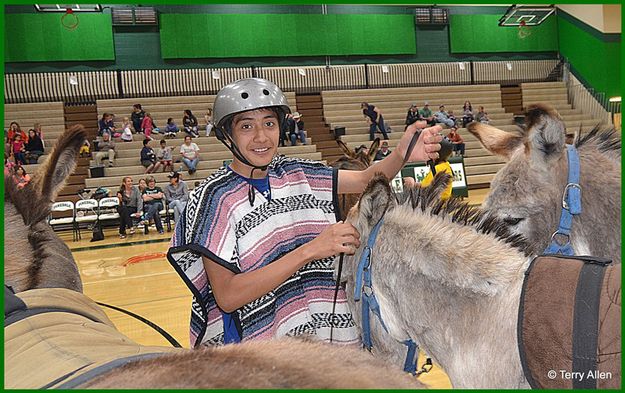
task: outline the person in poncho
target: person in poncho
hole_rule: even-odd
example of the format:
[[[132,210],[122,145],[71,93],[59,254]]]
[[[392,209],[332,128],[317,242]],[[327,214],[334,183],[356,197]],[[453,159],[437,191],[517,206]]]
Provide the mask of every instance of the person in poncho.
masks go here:
[[[385,160],[363,171],[338,170],[311,160],[277,155],[281,122],[290,111],[286,98],[280,89],[270,81],[256,78],[238,80],[221,89],[216,96],[213,108],[216,136],[233,154],[232,162],[213,173],[189,194],[187,205],[175,228],[168,253],[168,260],[194,295],[191,312],[190,341],[192,347],[215,345],[286,336],[313,335],[322,340],[343,344],[354,344],[360,341],[343,291],[339,292],[334,315],[333,310],[334,287],[333,268],[335,260],[342,252],[351,256],[360,245],[359,234],[351,224],[339,221],[338,193],[360,193],[375,174],[381,172],[392,179],[405,163],[405,156],[412,137],[423,124],[416,123],[408,128],[394,151]],[[426,161],[438,157],[440,126],[422,130],[407,161]]]

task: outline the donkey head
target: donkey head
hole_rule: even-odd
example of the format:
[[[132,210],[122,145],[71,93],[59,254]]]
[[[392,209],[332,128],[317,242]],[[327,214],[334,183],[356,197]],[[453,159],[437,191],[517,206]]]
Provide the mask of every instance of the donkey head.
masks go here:
[[[534,254],[539,254],[544,250],[557,227],[562,205],[561,201],[564,188],[567,182],[568,168],[566,146],[566,129],[562,119],[556,110],[545,105],[534,105],[529,107],[526,113],[526,128],[519,133],[506,132],[481,123],[471,123],[468,127],[469,131],[478,138],[484,147],[492,153],[502,157],[508,162],[497,174],[491,184],[491,191],[483,205],[484,210],[494,214],[505,221],[514,233],[522,234],[528,241],[530,251]],[[609,176],[615,184],[613,192],[620,195],[617,189],[620,168],[606,162],[610,159],[602,156],[600,144],[595,144],[594,151],[583,150],[578,136],[577,144],[582,168],[583,210],[592,210],[588,203],[596,205],[603,202],[594,201],[599,195],[592,195],[598,192],[610,196],[610,191],[592,190],[593,186],[584,182],[593,181]],[[617,205],[598,210],[609,210],[620,209],[620,201]],[[592,218],[595,212],[585,212],[584,219]],[[589,252],[586,246],[581,245],[577,252]],[[599,166],[603,168],[596,173],[592,166]],[[591,242],[582,240],[583,245]],[[610,139],[611,135],[603,138]],[[583,225],[588,226],[588,221]]]
[[[380,144],[380,139],[376,138],[370,145],[368,153],[361,151],[357,152],[351,149],[341,140],[337,140],[337,143],[342,151],[344,156],[336,160],[331,166],[341,169],[358,170],[365,169],[371,165],[375,157]]]
[[[32,176],[30,183],[21,189],[16,186],[12,176],[5,174],[5,214],[4,218],[5,238],[5,248],[4,267],[5,283],[13,288],[15,292],[44,287],[59,287],[82,291],[82,286],[76,264],[68,247],[53,231],[47,222],[51,205],[63,187],[67,178],[73,171],[76,165],[78,152],[85,140],[86,134],[82,125],[75,125],[61,136],[48,158]]]

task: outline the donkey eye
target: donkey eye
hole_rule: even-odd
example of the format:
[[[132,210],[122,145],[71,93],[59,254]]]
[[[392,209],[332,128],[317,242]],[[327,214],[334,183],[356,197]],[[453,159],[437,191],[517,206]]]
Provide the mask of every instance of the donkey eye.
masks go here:
[[[514,226],[518,224],[526,218],[516,217],[507,217],[503,219],[504,222],[510,226]]]

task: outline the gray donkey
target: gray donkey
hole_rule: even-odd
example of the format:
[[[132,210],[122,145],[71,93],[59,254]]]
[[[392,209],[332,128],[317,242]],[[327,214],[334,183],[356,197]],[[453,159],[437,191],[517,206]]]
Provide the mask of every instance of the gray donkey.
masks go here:
[[[506,221],[513,232],[521,234],[528,240],[529,251],[533,254],[540,254],[546,248],[558,226],[562,204],[562,197],[567,181],[567,152],[565,146],[565,126],[559,114],[552,108],[542,105],[535,105],[528,108],[526,115],[526,128],[519,133],[506,132],[481,123],[472,123],[467,127],[491,153],[501,156],[509,162],[497,174],[491,184],[491,190],[483,205],[483,209],[496,215]],[[585,135],[578,134],[575,142],[579,155],[581,167],[580,181],[582,200],[582,213],[574,218],[570,240],[576,254],[605,257],[619,264],[621,259],[621,141],[614,131],[600,131],[596,128]]]
[[[389,333],[384,332],[376,320],[373,331],[373,348],[391,364],[406,355],[403,346],[390,344],[411,338],[446,371],[454,388],[482,388],[515,389],[530,387],[525,377],[519,353],[517,338],[517,318],[524,275],[531,260],[528,246],[522,236],[510,232],[507,223],[455,199],[441,203],[439,196],[449,180],[449,175],[438,174],[430,187],[409,189],[398,195],[393,194],[387,178],[381,175],[372,180],[363,193],[357,206],[350,211],[348,219],[360,232],[362,245],[355,255],[346,258],[343,277],[349,304],[353,310],[360,310],[360,303],[355,301],[354,291],[358,263],[375,225],[382,222],[371,254],[372,287]],[[602,353],[612,356],[617,353],[620,366],[620,326],[617,340],[611,341]],[[620,386],[620,372],[615,380],[607,382]],[[615,305],[620,316],[620,295]],[[614,290],[620,294],[620,286]]]
[[[10,176],[5,176],[5,239],[4,275],[6,284],[12,287],[20,300],[14,300],[8,314],[5,302],[5,387],[14,388],[68,387],[109,388],[353,388],[413,388],[422,387],[416,380],[397,370],[389,368],[366,352],[353,348],[343,348],[323,343],[294,339],[247,343],[200,350],[142,346],[121,335],[94,302],[82,294],[82,285],[77,267],[69,249],[46,222],[51,204],[75,167],[77,155],[86,137],[83,126],[74,126],[61,136],[49,158],[32,177],[32,181],[22,189],[18,189]],[[26,317],[19,303],[24,303],[31,310],[53,309],[52,311]],[[117,367],[117,362],[124,356],[150,354],[151,358],[131,358]],[[5,298],[15,299],[5,287]]]

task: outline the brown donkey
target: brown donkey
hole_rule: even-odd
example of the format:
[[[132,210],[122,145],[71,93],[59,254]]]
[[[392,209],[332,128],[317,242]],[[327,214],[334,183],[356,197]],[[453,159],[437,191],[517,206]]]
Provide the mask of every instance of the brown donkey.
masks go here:
[[[351,149],[341,140],[336,141],[343,152],[344,155],[328,165],[338,169],[357,170],[364,170],[370,166],[376,154],[380,144],[380,139],[376,138],[370,145],[368,153],[361,151],[357,152]],[[341,219],[345,220],[348,212],[358,201],[360,195],[354,194],[339,194],[339,208],[341,215]]]
[[[65,132],[56,144],[54,150],[26,187],[18,189],[11,178],[5,178],[5,237],[11,241],[5,243],[5,282],[18,296],[12,296],[5,286],[5,388],[14,388],[264,388],[268,389],[283,388],[417,388],[421,386],[416,380],[397,370],[389,368],[364,351],[297,339],[254,342],[197,350],[141,346],[122,335],[93,301],[82,294],[82,285],[77,267],[69,249],[45,221],[52,203],[75,167],[78,152],[85,139],[84,127],[77,125]]]

